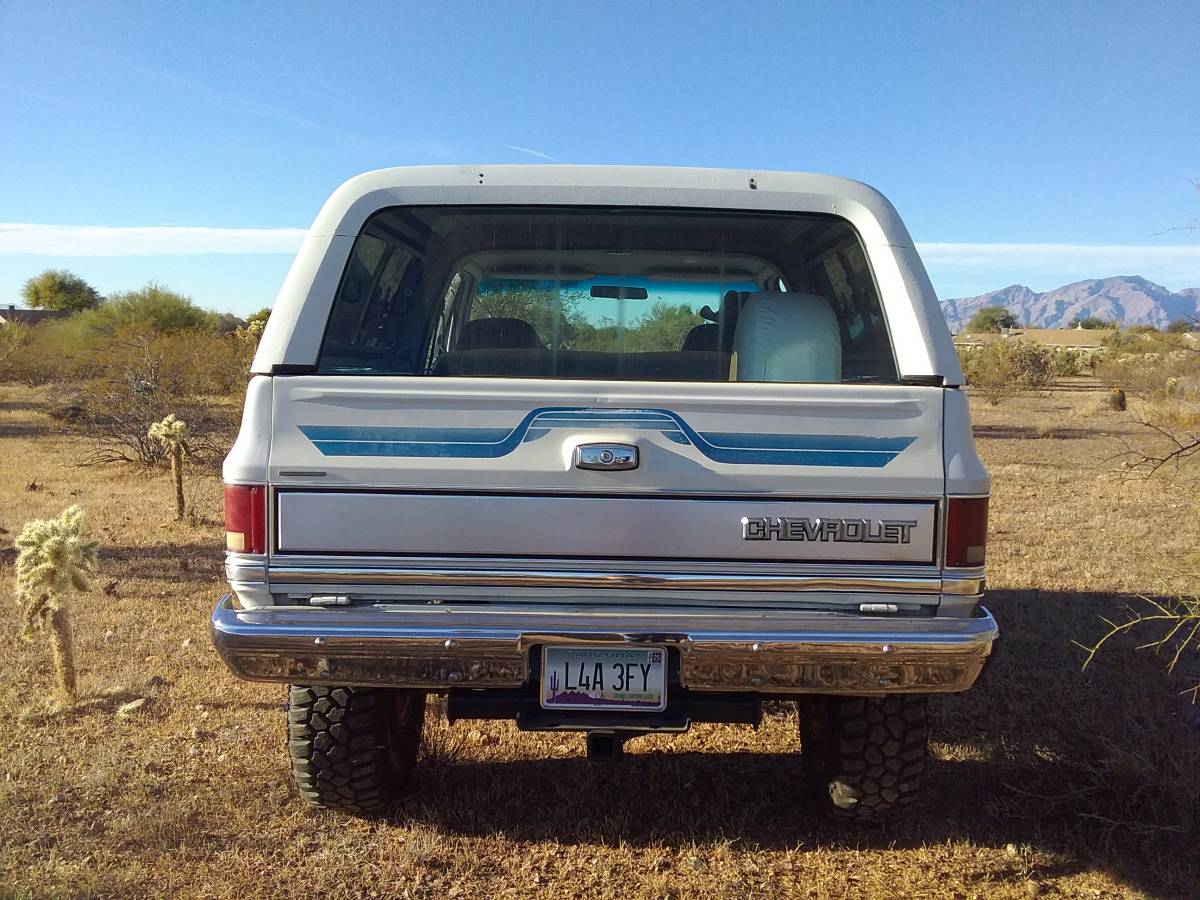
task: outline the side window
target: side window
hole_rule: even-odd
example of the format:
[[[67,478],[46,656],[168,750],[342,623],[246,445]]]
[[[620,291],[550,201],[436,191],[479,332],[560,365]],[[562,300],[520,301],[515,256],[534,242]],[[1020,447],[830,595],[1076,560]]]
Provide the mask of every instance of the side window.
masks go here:
[[[355,371],[361,369],[399,371],[412,371],[412,329],[424,317],[418,299],[422,269],[419,257],[404,242],[387,240],[370,233],[364,233],[356,240],[327,329],[319,368],[324,371]]]
[[[380,239],[364,234],[356,240],[350,261],[339,292],[339,303],[335,306],[326,337],[327,341],[352,343],[357,339],[362,322],[368,312],[372,290],[378,272],[388,253],[388,245]]]
[[[867,259],[861,246],[854,243],[824,258],[821,265],[821,272],[830,289],[839,317],[843,347],[843,373],[849,379],[894,379],[896,374],[885,322],[882,317],[881,306]]]

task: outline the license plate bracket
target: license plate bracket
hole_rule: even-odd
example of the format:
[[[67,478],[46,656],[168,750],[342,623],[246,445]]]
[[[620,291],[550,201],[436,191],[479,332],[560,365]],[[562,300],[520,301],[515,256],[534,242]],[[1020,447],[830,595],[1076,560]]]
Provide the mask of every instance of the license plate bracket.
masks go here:
[[[545,709],[662,712],[667,706],[667,649],[659,647],[635,647],[596,645],[544,645],[542,649],[539,691],[540,706]]]

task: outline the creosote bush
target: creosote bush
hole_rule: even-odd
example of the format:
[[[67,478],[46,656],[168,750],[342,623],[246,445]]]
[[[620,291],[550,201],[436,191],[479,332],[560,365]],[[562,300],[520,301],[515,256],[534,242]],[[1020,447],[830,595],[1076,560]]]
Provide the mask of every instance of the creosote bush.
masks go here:
[[[150,428],[172,414],[188,422],[187,456],[192,459],[218,458],[227,446],[236,423],[238,402],[244,389],[248,350],[235,336],[187,332],[164,334],[138,329],[126,329],[117,333],[109,344],[94,353],[92,376],[74,396],[81,410],[81,425],[96,438],[96,447],[82,462],[86,464],[125,461],[154,466],[169,455],[169,447],[150,436]]]
[[[211,462],[223,456],[232,440],[261,325],[220,333],[207,327],[154,328],[143,323],[127,324],[116,322],[112,328],[97,328],[90,312],[26,328],[0,327],[0,381],[18,381],[32,386],[52,385],[51,407],[70,411],[65,417],[79,431],[95,439],[94,447],[80,460],[84,464],[131,462],[149,466],[159,463],[168,455],[168,448],[148,436],[150,427],[172,413],[188,422],[187,457],[196,462]]]
[[[72,505],[54,519],[32,520],[26,523],[15,542],[18,553],[16,564],[16,596],[24,606],[22,637],[30,640],[35,625],[44,625],[48,629],[59,688],[65,699],[72,702],[77,695],[73,645],[66,598],[73,591],[87,592],[97,564],[97,542],[85,542],[81,536],[82,508]]]
[[[25,352],[30,339],[29,328],[18,323],[7,323],[0,331],[0,382],[15,380],[21,380],[20,375],[22,364],[21,358]]]
[[[996,340],[974,348],[964,348],[959,352],[968,383],[981,393],[990,404],[997,405],[1004,399],[1020,391],[1040,388],[1048,384],[1053,373],[1052,354],[1045,348],[1019,340]]]

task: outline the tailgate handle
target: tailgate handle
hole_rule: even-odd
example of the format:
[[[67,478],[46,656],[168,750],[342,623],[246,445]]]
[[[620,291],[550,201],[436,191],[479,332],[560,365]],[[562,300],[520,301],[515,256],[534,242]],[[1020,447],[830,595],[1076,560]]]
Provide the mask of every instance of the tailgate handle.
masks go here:
[[[614,443],[578,444],[575,449],[575,468],[587,470],[620,471],[637,469],[639,462],[638,448],[633,445]]]

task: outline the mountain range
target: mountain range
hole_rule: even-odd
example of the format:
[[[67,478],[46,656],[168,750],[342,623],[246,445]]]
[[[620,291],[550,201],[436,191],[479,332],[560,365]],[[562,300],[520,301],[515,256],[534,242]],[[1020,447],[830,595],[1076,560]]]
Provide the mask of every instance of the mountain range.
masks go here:
[[[1147,324],[1162,329],[1177,319],[1200,316],[1200,288],[1188,288],[1175,292],[1139,276],[1116,276],[1077,282],[1045,292],[1036,292],[1026,286],[1016,284],[978,296],[943,300],[942,309],[951,330],[956,333],[962,330],[975,312],[986,306],[1002,306],[1008,309],[1019,323],[1033,327],[1062,328],[1078,317],[1095,317],[1124,325]]]

